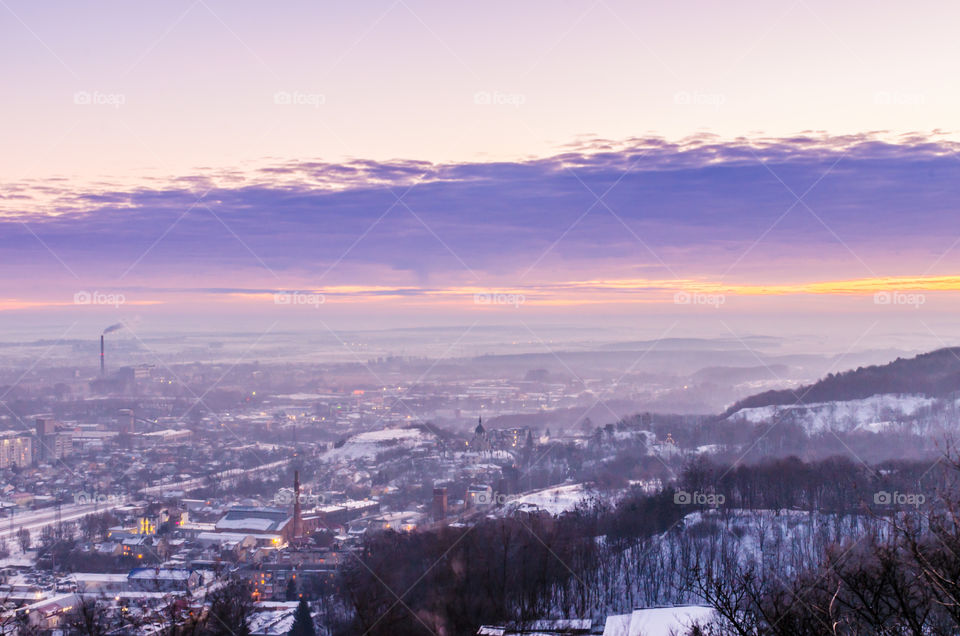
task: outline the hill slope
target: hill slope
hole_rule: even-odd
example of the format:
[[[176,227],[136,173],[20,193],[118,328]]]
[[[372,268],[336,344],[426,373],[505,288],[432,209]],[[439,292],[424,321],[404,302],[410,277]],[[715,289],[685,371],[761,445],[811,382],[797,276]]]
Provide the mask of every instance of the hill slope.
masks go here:
[[[881,394],[907,394],[942,397],[960,390],[960,347],[940,349],[911,358],[899,358],[887,364],[863,367],[837,374],[831,374],[813,384],[793,389],[768,391],[738,401],[722,415],[726,417],[742,409],[751,408],[858,400]]]

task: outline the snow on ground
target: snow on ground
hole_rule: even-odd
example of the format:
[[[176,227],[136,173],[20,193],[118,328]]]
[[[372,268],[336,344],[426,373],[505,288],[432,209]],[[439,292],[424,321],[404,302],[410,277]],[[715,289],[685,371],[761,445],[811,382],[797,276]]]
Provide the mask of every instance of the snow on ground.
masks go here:
[[[809,434],[829,430],[851,431],[855,429],[876,432],[893,426],[895,422],[912,417],[921,409],[933,405],[938,400],[920,395],[881,394],[857,400],[778,406],[771,406],[742,409],[730,415],[728,419],[736,421],[743,421],[755,424],[782,421],[795,422],[803,426]]]
[[[36,550],[29,550],[26,552],[21,552],[17,543],[8,541],[8,548],[11,553],[9,557],[0,560],[0,568],[13,567],[29,567],[34,565],[36,561]]]
[[[698,454],[710,454],[718,452],[723,446],[719,444],[708,444],[699,446],[694,450]]]
[[[524,494],[508,500],[505,506],[508,511],[541,509],[555,516],[574,509],[578,504],[589,498],[593,494],[584,485],[579,483],[545,489]]]
[[[351,438],[348,443],[379,443],[394,440],[401,440],[418,439],[422,437],[422,432],[418,429],[383,429],[383,430],[363,432]]]
[[[734,539],[741,563],[755,562],[778,563],[782,574],[787,576],[785,559],[791,555],[802,554],[816,544],[818,534],[823,541],[839,541],[844,537],[863,536],[873,520],[863,515],[843,515],[795,510],[765,510],[718,509],[692,512],[683,518],[683,527],[697,536],[706,536],[716,530]]]
[[[604,627],[603,636],[670,636],[674,634],[683,634],[696,623],[703,625],[715,617],[715,610],[710,607],[690,605],[638,609],[629,614],[608,616]]]
[[[366,458],[373,459],[380,453],[390,449],[399,447],[410,448],[427,441],[430,438],[419,429],[384,429],[376,431],[370,431],[358,434],[348,439],[342,447],[332,449],[323,455],[323,459],[332,460],[352,460]]]
[[[295,394],[275,395],[274,399],[280,400],[307,401],[318,400],[326,397],[322,395],[314,393],[293,393]]]

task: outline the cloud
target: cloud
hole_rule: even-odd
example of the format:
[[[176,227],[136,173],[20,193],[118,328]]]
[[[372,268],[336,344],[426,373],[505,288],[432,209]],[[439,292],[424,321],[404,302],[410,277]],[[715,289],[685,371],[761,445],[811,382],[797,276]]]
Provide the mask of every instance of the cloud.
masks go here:
[[[436,164],[422,161],[285,162],[265,165],[252,172],[218,171],[123,187],[107,184],[86,190],[62,181],[13,185],[0,215],[0,256],[11,269],[67,276],[59,260],[80,276],[113,283],[160,285],[170,276],[195,275],[202,286],[234,288],[238,276],[256,275],[279,288],[385,282],[398,288],[513,281],[519,284],[597,278],[708,278],[721,282],[765,275],[811,280],[880,275],[923,275],[927,266],[949,267],[957,261],[950,255],[938,261],[954,238],[960,195],[958,145],[919,135],[887,140],[877,135],[831,137],[810,133],[784,139],[722,140],[706,135],[675,142],[653,138],[624,141],[588,140],[551,157],[512,162]],[[825,277],[815,267],[838,267],[848,268]],[[891,267],[916,268],[920,271],[890,271]],[[807,271],[790,273],[801,264]]]

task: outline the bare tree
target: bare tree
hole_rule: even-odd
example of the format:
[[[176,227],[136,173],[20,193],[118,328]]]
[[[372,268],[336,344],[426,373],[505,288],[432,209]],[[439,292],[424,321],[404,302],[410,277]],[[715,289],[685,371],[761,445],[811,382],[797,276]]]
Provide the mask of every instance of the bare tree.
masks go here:
[[[20,549],[25,552],[30,548],[31,544],[31,536],[30,531],[22,527],[17,531],[16,536]]]

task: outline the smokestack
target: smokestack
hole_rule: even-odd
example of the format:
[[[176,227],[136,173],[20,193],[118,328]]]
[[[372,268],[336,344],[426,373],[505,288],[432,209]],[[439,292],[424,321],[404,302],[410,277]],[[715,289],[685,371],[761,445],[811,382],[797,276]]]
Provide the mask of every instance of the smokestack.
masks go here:
[[[299,470],[295,470],[294,481],[294,491],[295,499],[294,503],[293,536],[295,538],[300,538],[302,534],[302,514],[300,494],[300,487]]]
[[[100,337],[100,370],[101,376],[105,376],[105,369],[104,346],[104,337],[102,334]]]

